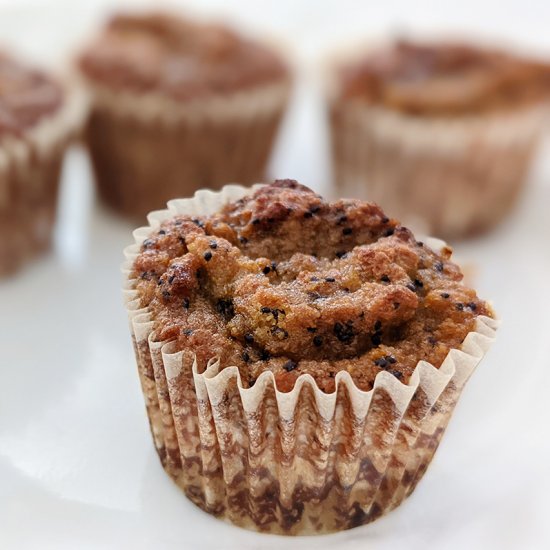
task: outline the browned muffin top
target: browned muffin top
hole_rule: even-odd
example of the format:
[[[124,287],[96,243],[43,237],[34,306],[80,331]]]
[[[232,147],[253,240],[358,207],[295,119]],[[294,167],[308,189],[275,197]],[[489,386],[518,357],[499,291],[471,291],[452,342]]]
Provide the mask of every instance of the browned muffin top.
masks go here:
[[[280,58],[271,50],[260,44],[239,36],[226,27],[194,23],[168,14],[151,14],[147,15],[120,15],[113,18],[99,37],[87,50],[80,60],[80,67],[89,78],[113,88],[140,91],[160,90],[176,99],[184,99],[219,92],[223,93],[269,83],[287,77],[288,70]]]
[[[361,389],[370,390],[377,374],[384,369],[406,383],[419,360],[424,359],[439,367],[450,349],[459,347],[467,334],[474,329],[477,315],[492,315],[490,307],[461,283],[462,273],[449,259],[452,253],[447,247],[439,254],[416,240],[410,231],[386,216],[378,206],[357,200],[341,200],[329,204],[311,190],[292,180],[281,180],[261,188],[253,194],[230,204],[217,214],[194,218],[178,216],[164,222],[143,244],[132,273],[143,308],[149,306],[155,320],[156,337],[161,340],[176,340],[180,348],[194,351],[202,370],[211,357],[221,357],[221,367],[238,366],[245,385],[251,386],[263,370],[273,371],[280,391],[290,391],[299,375],[309,372],[325,392],[334,391],[334,377],[339,370],[347,370]]]
[[[60,106],[63,100],[63,94],[60,86],[52,79],[40,71],[25,66],[20,64],[0,51],[0,137],[10,134],[19,135],[36,124],[40,119],[56,111]]]
[[[505,109],[550,99],[550,65],[518,57],[504,52],[451,43],[417,44],[405,41],[400,41],[390,46],[373,52],[360,62],[342,68],[342,96],[346,98],[360,98],[366,101],[410,114],[428,114],[451,115]]]

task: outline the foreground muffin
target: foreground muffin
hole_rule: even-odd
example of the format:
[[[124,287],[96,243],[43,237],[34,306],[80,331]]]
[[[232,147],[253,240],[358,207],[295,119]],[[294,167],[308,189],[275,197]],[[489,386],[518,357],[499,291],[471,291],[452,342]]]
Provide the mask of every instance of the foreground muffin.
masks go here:
[[[28,259],[49,248],[55,218],[58,185],[63,155],[71,137],[78,128],[82,117],[83,106],[77,97],[68,93],[57,80],[41,71],[22,63],[5,53],[0,52],[0,234],[0,276],[12,273]]]
[[[141,218],[150,210],[163,207],[170,198],[192,194],[199,187],[218,187],[229,181],[249,183],[261,181],[289,95],[290,79],[288,68],[278,54],[265,46],[238,35],[226,27],[193,23],[169,14],[121,15],[113,18],[98,38],[81,56],[79,66],[85,81],[92,93],[94,104],[88,127],[88,143],[101,196],[110,206],[127,215]]]
[[[508,213],[527,177],[540,132],[546,122],[550,105],[550,65],[499,51],[458,44],[444,43],[418,44],[404,41],[374,50],[358,60],[341,65],[333,76],[330,103],[335,177],[339,192],[376,201],[403,220],[430,232],[447,237],[462,237],[482,232],[492,227]]]
[[[414,488],[432,458],[463,385],[491,342],[496,327],[490,306],[462,283],[460,269],[450,261],[451,251],[438,240],[439,252],[416,240],[410,231],[386,216],[378,206],[356,200],[341,200],[331,204],[295,181],[285,180],[251,189],[228,185],[218,193],[201,191],[192,199],[172,201],[169,210],[150,215],[151,226],[135,231],[136,243],[126,251],[126,297],[138,367],[155,444],[164,468],[193,502],[208,512],[248,528],[283,534],[309,534],[336,531],[368,523],[399,504]]]

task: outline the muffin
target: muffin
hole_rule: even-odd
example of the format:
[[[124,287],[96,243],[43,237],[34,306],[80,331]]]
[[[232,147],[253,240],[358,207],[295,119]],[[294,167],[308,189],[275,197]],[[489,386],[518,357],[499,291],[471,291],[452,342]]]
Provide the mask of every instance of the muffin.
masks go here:
[[[481,233],[491,228],[506,216],[515,202],[528,174],[542,128],[547,120],[550,102],[550,65],[499,51],[461,44],[443,43],[420,44],[402,41],[371,51],[356,61],[340,64],[332,76],[330,99],[334,177],[340,193],[376,201],[404,221],[427,232],[450,238],[463,237]]]
[[[85,84],[91,92],[93,105],[87,129],[87,139],[100,195],[109,206],[130,217],[144,217],[150,210],[163,207],[170,198],[192,194],[199,187],[217,188],[230,181],[253,183],[263,179],[266,166],[290,93],[290,73],[285,63],[275,51],[221,26],[194,23],[166,13],[145,15],[120,15],[113,18],[98,38],[79,58],[79,67]]]
[[[3,237],[0,243],[0,276],[12,273],[28,259],[34,257],[49,247],[55,218],[59,179],[63,155],[71,137],[78,128],[82,114],[81,99],[67,91],[57,79],[43,72],[18,61],[7,54],[0,52],[0,232]]]
[[[125,294],[140,378],[155,445],[165,470],[192,501],[207,512],[249,529],[282,534],[312,534],[336,531],[366,524],[398,505],[413,490],[431,460],[463,386],[492,341],[496,326],[490,306],[461,283],[461,270],[450,261],[451,250],[440,241],[421,242],[376,205],[354,199],[329,203],[296,181],[284,180],[251,188],[227,185],[220,192],[200,191],[191,199],[171,201],[169,209],[149,215],[150,226],[135,231],[136,244],[127,249]]]

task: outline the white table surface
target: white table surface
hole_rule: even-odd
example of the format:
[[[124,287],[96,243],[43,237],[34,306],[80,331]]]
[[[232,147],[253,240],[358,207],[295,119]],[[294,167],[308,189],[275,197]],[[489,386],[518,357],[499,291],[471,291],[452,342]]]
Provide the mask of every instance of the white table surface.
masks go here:
[[[286,539],[247,532],[216,520],[191,505],[164,473],[153,450],[135,368],[120,291],[119,263],[133,227],[96,204],[86,154],[76,148],[66,159],[55,251],[10,280],[0,282],[0,549],[277,549],[283,545],[290,549],[550,549],[550,451],[548,399],[550,387],[550,289],[550,162],[547,154],[540,157],[528,187],[512,216],[490,236],[455,246],[457,257],[469,268],[481,296],[491,298],[502,320],[497,342],[468,385],[433,464],[411,498],[391,514],[366,527],[324,537]],[[492,34],[540,48],[549,47],[550,3],[487,3],[461,2],[417,3],[390,1],[371,6],[366,2],[267,2],[240,2],[202,1],[199,11],[230,13],[232,20],[292,39],[300,61],[311,61],[342,39],[403,29],[436,31],[446,28],[480,31],[491,21]],[[108,2],[0,1],[0,41],[43,60],[61,59],[63,50],[78,43]],[[293,177],[326,192],[330,176],[320,99],[306,74],[301,80],[272,165],[273,176]]]

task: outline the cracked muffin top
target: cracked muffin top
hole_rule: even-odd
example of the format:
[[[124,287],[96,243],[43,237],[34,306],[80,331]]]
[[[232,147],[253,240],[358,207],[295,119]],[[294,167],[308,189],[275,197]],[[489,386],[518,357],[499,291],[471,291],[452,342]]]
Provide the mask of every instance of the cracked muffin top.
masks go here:
[[[0,52],[0,138],[7,135],[20,136],[27,130],[33,127],[42,119],[58,110],[63,101],[63,93],[60,85],[51,78],[41,71],[27,66]]]
[[[192,22],[174,15],[159,13],[142,15],[117,15],[109,23],[97,39],[88,47],[79,60],[80,68],[89,79],[112,88],[141,92],[160,91],[177,100],[181,100],[214,93],[224,93],[279,81],[288,77],[288,70],[285,64],[275,52],[261,44],[240,36],[225,26]]]
[[[201,371],[210,358],[220,357],[221,367],[238,366],[244,386],[250,387],[264,370],[273,371],[279,391],[291,391],[297,377],[308,372],[325,393],[335,390],[334,376],[341,370],[348,371],[359,388],[370,390],[378,373],[385,369],[406,384],[420,359],[439,367],[451,348],[459,348],[466,335],[475,328],[476,316],[493,316],[490,306],[461,283],[462,275],[458,267],[450,261],[451,251],[447,246],[438,253],[416,239],[410,231],[385,215],[377,205],[353,199],[329,203],[306,187],[292,180],[280,180],[226,206],[216,214],[192,218],[181,215],[165,221],[144,241],[131,273],[142,307],[148,307],[154,319],[156,340],[176,340],[178,348],[194,351]]]
[[[491,111],[527,105],[550,100],[550,65],[496,50],[479,48],[463,44],[443,43],[419,44],[406,41],[399,41],[389,46],[374,50],[360,61],[341,68],[341,95],[345,98],[355,98],[410,114],[456,115],[460,114]]]

